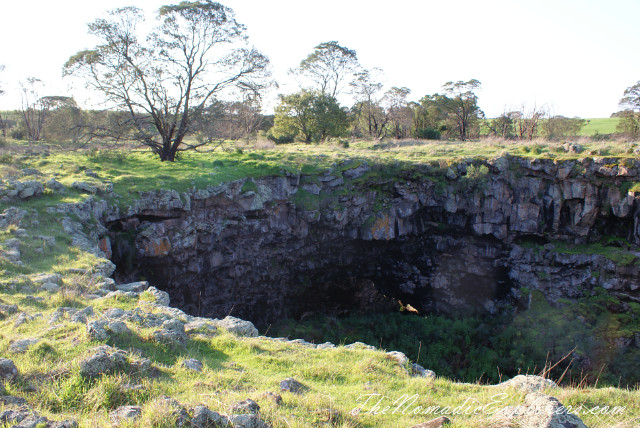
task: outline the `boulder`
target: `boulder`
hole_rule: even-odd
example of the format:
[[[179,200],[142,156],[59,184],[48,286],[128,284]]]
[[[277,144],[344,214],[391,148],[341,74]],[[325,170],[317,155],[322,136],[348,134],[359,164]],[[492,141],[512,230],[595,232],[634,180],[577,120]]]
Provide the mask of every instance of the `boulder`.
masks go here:
[[[443,416],[435,419],[412,426],[411,428],[439,428],[450,424],[451,422],[449,418]]]
[[[231,408],[231,413],[250,414],[256,414],[260,411],[260,406],[253,400],[247,399],[233,405]]]
[[[281,391],[285,391],[290,392],[296,394],[300,394],[306,389],[305,386],[293,378],[287,378],[280,382],[280,387]]]
[[[26,352],[29,348],[40,341],[40,339],[32,338],[25,339],[21,339],[14,342],[9,346],[9,351],[13,353],[22,353]]]
[[[240,414],[238,415],[233,415],[229,417],[229,420],[234,428],[268,428],[269,426],[265,422],[261,420],[259,416],[252,414]]]
[[[204,406],[200,405],[195,407],[191,420],[192,427],[197,428],[210,428],[221,426],[226,426],[228,423],[228,418],[219,414],[218,412],[212,411]]]
[[[203,363],[196,359],[188,359],[183,361],[181,365],[185,368],[196,372],[201,372],[203,368]]]
[[[533,375],[518,375],[513,378],[499,384],[495,385],[495,387],[510,387],[526,393],[537,392],[547,388],[558,388],[555,382],[549,379]]]
[[[254,323],[230,316],[228,316],[223,319],[217,322],[217,326],[225,329],[230,332],[239,336],[256,337],[258,336],[258,331],[253,324]]]
[[[155,299],[156,303],[163,306],[169,306],[170,300],[169,294],[167,292],[160,290],[155,287],[151,286],[146,289],[146,291],[152,295]]]
[[[408,357],[403,353],[398,351],[392,351],[385,354],[387,358],[397,362],[400,366],[405,366],[409,361]]]
[[[122,424],[126,425],[141,417],[142,413],[142,410],[140,406],[120,406],[108,414],[114,426],[118,427]]]
[[[422,377],[426,378],[435,379],[436,375],[434,371],[426,369],[420,365],[416,363],[412,363],[410,366],[410,372],[412,376],[418,377]]]
[[[0,380],[6,380],[11,381],[15,380],[18,376],[18,371],[13,361],[9,359],[0,358]]]

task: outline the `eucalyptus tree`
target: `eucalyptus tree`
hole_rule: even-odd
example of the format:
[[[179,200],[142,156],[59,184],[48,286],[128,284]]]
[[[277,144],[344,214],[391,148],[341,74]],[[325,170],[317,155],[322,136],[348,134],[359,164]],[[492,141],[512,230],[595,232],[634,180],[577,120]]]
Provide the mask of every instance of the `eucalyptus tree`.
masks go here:
[[[480,87],[480,81],[473,79],[466,82],[462,81],[452,82],[448,82],[443,85],[443,90],[445,97],[441,98],[444,110],[449,114],[451,122],[455,127],[459,138],[464,141],[468,138],[472,125],[480,118],[484,117],[484,114],[477,104],[478,98],[474,91]]]
[[[290,71],[295,75],[301,76],[310,80],[315,85],[315,89],[321,93],[335,98],[340,92],[347,79],[359,69],[359,65],[356,52],[341,45],[336,41],[329,41],[317,45],[312,52],[306,58],[302,60],[297,68]]]
[[[625,109],[617,115],[621,118],[616,129],[628,136],[634,138],[640,137],[640,80],[637,83],[629,87],[624,92],[623,97],[618,104]]]
[[[350,84],[351,88],[351,92],[356,102],[352,110],[355,116],[356,123],[355,125],[356,129],[372,138],[379,139],[384,137],[386,130],[386,125],[389,119],[381,105],[381,99],[378,95],[383,87],[378,75],[381,74],[381,70],[377,69],[370,70],[362,70],[355,73],[354,78]]]
[[[269,83],[268,58],[248,45],[245,26],[237,22],[231,9],[211,0],[197,0],[161,7],[157,13],[159,25],[147,35],[141,34],[141,24],[144,20],[143,12],[134,6],[112,10],[106,19],[98,19],[89,24],[89,33],[99,38],[101,43],[92,49],[81,51],[71,57],[64,66],[65,75],[78,75],[84,79],[88,87],[102,93],[113,108],[127,112],[128,122],[134,131],[130,137],[149,147],[164,161],[175,161],[176,152],[200,147],[208,142],[188,143],[184,140],[190,130],[191,118],[200,114],[215,97],[233,88],[258,92]]]
[[[280,96],[280,103],[275,109],[273,135],[277,138],[285,137],[285,141],[297,138],[308,143],[312,141],[323,141],[331,137],[339,137],[345,134],[348,126],[348,120],[346,112],[340,107],[335,98],[319,92],[303,90],[297,93]]]

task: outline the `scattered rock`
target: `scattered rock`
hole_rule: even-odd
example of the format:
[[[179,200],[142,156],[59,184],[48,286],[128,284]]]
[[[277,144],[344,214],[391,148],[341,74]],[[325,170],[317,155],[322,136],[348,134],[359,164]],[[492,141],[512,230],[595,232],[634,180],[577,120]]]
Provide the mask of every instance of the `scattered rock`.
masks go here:
[[[523,405],[519,406],[510,406],[502,409],[491,417],[495,420],[499,420],[504,427],[505,422],[509,426],[516,426],[530,428],[586,428],[583,422],[575,415],[568,413],[566,408],[554,397],[548,396],[537,392],[533,392],[526,395]]]
[[[163,306],[169,306],[170,300],[169,294],[167,292],[160,290],[155,287],[151,286],[146,289],[146,291],[152,295],[156,299],[156,303]]]
[[[256,414],[260,411],[260,406],[253,400],[247,399],[235,404],[231,408],[231,412],[235,413],[248,414]]]
[[[146,290],[149,285],[147,281],[140,281],[136,282],[123,284],[116,284],[115,286],[116,290],[119,290],[125,292],[131,292],[140,293]]]
[[[361,342],[354,342],[354,343],[347,345],[344,346],[345,349],[355,350],[359,349],[363,349],[375,351],[376,349],[375,347]]]
[[[282,391],[286,391],[291,392],[297,394],[302,393],[306,388],[305,386],[293,378],[288,378],[280,382],[280,388]]]
[[[54,293],[59,291],[60,290],[60,286],[54,283],[48,282],[42,285],[42,289],[48,292]]]
[[[273,401],[276,405],[278,405],[282,404],[283,400],[281,396],[281,395],[278,394],[270,391],[267,391],[260,396],[261,399],[269,400]]]
[[[254,323],[230,316],[228,316],[223,319],[217,322],[217,326],[225,329],[230,332],[239,336],[256,337],[258,336],[258,331],[253,324]]]
[[[196,359],[187,359],[182,362],[182,366],[187,369],[192,371],[201,372],[203,368],[203,363]]]
[[[95,320],[97,321],[92,321],[87,324],[87,332],[90,338],[93,340],[103,341],[108,339],[109,335],[106,329],[108,322],[103,320]]]
[[[130,330],[124,322],[120,321],[109,321],[105,328],[108,333],[115,334],[127,334],[131,332]]]
[[[197,428],[210,428],[221,426],[226,426],[228,423],[228,418],[219,414],[219,413],[212,411],[206,407],[201,405],[195,407],[191,420],[192,427]]]
[[[62,276],[59,274],[39,274],[32,277],[32,281],[36,284],[43,285],[47,283],[52,283],[58,285],[62,285]]]
[[[80,375],[87,377],[95,377],[115,371],[115,370],[124,368],[127,362],[125,352],[105,345],[97,348],[93,348],[93,354],[85,359],[80,361]]]
[[[62,192],[66,188],[62,183],[58,182],[55,178],[51,178],[45,182],[45,186],[55,192]]]
[[[120,406],[108,414],[114,426],[119,426],[124,423],[128,423],[132,421],[141,417],[142,413],[141,407],[137,406]]]
[[[16,305],[6,305],[0,304],[0,318],[12,315],[18,312],[18,306]]]
[[[199,334],[204,335],[210,337],[216,335],[218,332],[217,327],[213,324],[212,320],[202,319],[197,319],[185,324],[185,332],[189,334]]]
[[[95,195],[96,194],[98,190],[97,186],[91,184],[87,182],[73,182],[72,184],[72,188],[79,190],[83,192],[90,193]]]
[[[399,365],[404,366],[409,362],[409,360],[407,356],[404,353],[397,351],[386,352],[386,357],[389,359],[396,361]]]
[[[442,416],[432,420],[415,425],[411,428],[439,428],[449,424],[452,422],[446,417]]]
[[[538,392],[546,388],[558,388],[555,382],[549,379],[538,376],[530,375],[518,375],[511,379],[493,386],[498,387],[511,387],[525,393]]]
[[[426,369],[420,365],[415,363],[412,363],[410,367],[412,376],[429,378],[434,379],[436,376],[435,372],[431,370]]]
[[[26,352],[29,348],[40,341],[40,339],[30,338],[18,340],[12,343],[9,348],[9,351],[13,353],[22,353]]]
[[[259,418],[259,416],[252,414],[242,414],[238,415],[233,415],[229,417],[229,420],[234,428],[268,428],[269,426]]]
[[[160,343],[164,343],[165,345],[178,346],[186,346],[188,340],[187,336],[184,332],[184,326],[183,324],[182,331],[178,330],[169,330],[164,328],[153,333],[153,338],[156,342]]]
[[[0,403],[1,403],[6,406],[23,406],[27,404],[26,400],[25,399],[21,397],[11,396],[3,396],[1,397],[0,398]]]
[[[9,359],[0,358],[0,379],[12,381],[16,379],[18,375],[18,371],[13,361]]]

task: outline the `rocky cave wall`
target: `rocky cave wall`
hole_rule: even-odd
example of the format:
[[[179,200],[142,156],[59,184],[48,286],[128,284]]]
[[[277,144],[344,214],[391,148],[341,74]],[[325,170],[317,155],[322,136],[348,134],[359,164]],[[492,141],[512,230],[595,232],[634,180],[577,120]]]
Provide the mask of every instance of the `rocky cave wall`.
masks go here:
[[[184,193],[166,190],[140,193],[141,198],[125,212],[105,210],[101,217],[109,232],[100,243],[118,267],[115,278],[122,281],[144,278],[169,292],[173,304],[193,314],[220,317],[230,314],[264,325],[283,318],[301,318],[318,312],[339,314],[357,310],[384,310],[402,305],[420,312],[463,314],[493,311],[522,301],[521,288],[540,290],[550,302],[583,296],[599,285],[625,301],[640,301],[638,266],[634,262],[622,265],[599,253],[560,251],[552,242],[586,244],[611,234],[637,246],[640,242],[640,196],[625,191],[625,184],[638,178],[640,167],[637,162],[611,166],[611,159],[558,162],[504,156],[485,163],[463,162],[453,167],[426,165],[395,171],[393,178],[364,163],[338,165],[318,176],[289,176],[242,180]],[[634,247],[620,250],[634,257]]]

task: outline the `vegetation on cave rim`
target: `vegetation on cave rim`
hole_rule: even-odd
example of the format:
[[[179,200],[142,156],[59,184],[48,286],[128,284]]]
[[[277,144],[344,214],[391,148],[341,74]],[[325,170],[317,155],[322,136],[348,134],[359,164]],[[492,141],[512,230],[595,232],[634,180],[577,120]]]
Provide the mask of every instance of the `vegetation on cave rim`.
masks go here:
[[[4,287],[0,304],[17,304],[43,313],[43,320],[13,329],[12,319],[0,320],[0,351],[3,355],[16,337],[38,337],[44,340],[27,353],[14,359],[25,378],[8,386],[8,392],[38,403],[37,409],[46,415],[63,414],[83,422],[107,423],[107,411],[121,404],[141,404],[145,410],[141,424],[150,425],[170,417],[154,406],[154,397],[167,394],[185,403],[202,403],[222,412],[232,403],[276,387],[281,378],[291,375],[301,377],[313,392],[302,397],[286,396],[286,410],[263,405],[263,416],[277,426],[302,426],[330,421],[338,425],[384,426],[416,423],[410,416],[369,416],[355,420],[349,415],[359,394],[371,391],[360,386],[364,385],[389,394],[417,393],[428,398],[428,404],[460,405],[467,395],[486,402],[493,393],[475,385],[511,375],[505,367],[520,367],[523,373],[538,373],[547,359],[546,350],[553,349],[549,362],[562,358],[568,345],[561,340],[569,330],[581,341],[588,331],[595,331],[597,340],[611,340],[638,330],[638,313],[611,316],[605,309],[614,303],[603,293],[565,306],[562,310],[551,308],[533,294],[532,312],[497,318],[506,322],[502,327],[481,319],[450,320],[439,317],[420,318],[395,314],[331,321],[304,322],[292,330],[277,330],[291,337],[335,339],[336,344],[359,340],[390,350],[400,350],[441,376],[468,380],[471,384],[454,383],[442,377],[430,383],[402,377],[402,373],[380,353],[365,350],[354,352],[340,349],[322,354],[291,345],[222,335],[210,340],[195,339],[182,351],[149,344],[150,331],[138,327],[133,339],[113,338],[108,344],[140,350],[160,368],[160,376],[153,380],[136,378],[135,373],[114,374],[92,381],[80,379],[76,362],[96,342],[89,342],[83,329],[69,322],[49,335],[45,320],[58,307],[78,307],[91,304],[97,309],[115,307],[130,309],[145,304],[127,298],[106,302],[86,301],[77,293],[93,286],[86,274],[68,274],[70,268],[85,268],[95,263],[94,257],[75,249],[59,223],[46,212],[46,206],[83,201],[88,195],[69,189],[65,195],[51,194],[12,205],[39,212],[40,225],[29,233],[55,236],[57,244],[50,249],[37,240],[20,245],[24,267],[17,267],[0,258],[0,278],[5,285],[16,281],[17,275],[51,271],[65,273],[63,292],[52,297],[40,291],[33,294],[48,299],[41,303]],[[57,151],[46,154],[7,154],[0,167],[3,175],[18,175],[23,168],[33,168],[68,185],[75,181],[94,181],[83,173],[89,169],[99,175],[97,182],[113,181],[115,196],[107,202],[125,205],[137,197],[137,192],[162,188],[182,191],[220,184],[233,179],[245,179],[243,191],[256,191],[255,177],[287,174],[300,177],[301,182],[313,183],[317,176],[332,168],[343,171],[366,164],[371,168],[366,174],[345,184],[354,188],[370,187],[385,195],[394,179],[411,180],[430,179],[439,183],[447,169],[458,162],[486,159],[509,151],[530,158],[545,158],[518,144],[483,145],[487,154],[467,154],[465,145],[413,142],[404,144],[356,143],[349,148],[309,145],[291,145],[265,149],[229,144],[227,150],[202,153],[185,153],[178,163],[163,163],[147,152],[112,150],[86,152]],[[610,373],[618,372],[631,383],[639,368],[616,363],[629,356],[602,356],[613,362],[609,372],[581,374],[570,371],[563,378],[565,389],[552,393],[568,406],[583,403],[617,405],[640,409],[637,389],[587,388],[587,381],[599,380],[598,386],[619,384]],[[596,143],[587,150],[607,150],[613,164],[626,162],[628,146]],[[207,364],[206,382],[185,371],[179,364],[186,358],[198,358]],[[314,209],[337,195],[307,194],[300,202]],[[615,252],[625,251],[624,245],[607,236],[597,248]],[[453,426],[484,426],[487,420],[481,416],[457,420]],[[577,157],[541,144],[540,154],[558,154],[558,161]],[[481,180],[486,173],[478,162],[466,179]],[[588,415],[582,419],[591,426],[606,426],[608,421]],[[596,247],[555,247],[560,251],[589,251]],[[0,232],[0,241],[14,237],[15,229]],[[455,364],[447,368],[442,361],[444,355],[450,355]],[[142,390],[127,390],[125,386],[134,383],[143,384]],[[33,393],[26,384],[37,382],[43,387]],[[510,404],[521,401],[521,394],[510,394]],[[527,328],[544,320],[544,330]],[[549,375],[557,381],[561,375],[556,369]],[[624,417],[637,418],[635,409]],[[35,251],[44,247],[44,256]],[[585,322],[574,322],[581,315]]]
[[[354,314],[344,317],[332,317],[316,316],[302,321],[284,320],[271,327],[269,335],[275,337],[281,336],[321,343],[326,340],[336,343],[350,343],[357,341],[374,344],[384,349],[397,349],[406,353],[409,358],[445,376],[459,381],[497,383],[503,378],[510,378],[518,374],[540,374],[577,348],[579,358],[591,358],[597,367],[591,372],[573,371],[569,359],[551,370],[548,376],[553,379],[563,379],[564,384],[594,383],[603,386],[637,385],[640,381],[640,350],[617,351],[613,345],[618,338],[632,338],[640,328],[640,304],[631,303],[632,312],[613,315],[611,311],[622,303],[599,287],[593,296],[582,298],[575,302],[564,300],[561,307],[551,307],[539,291],[520,290],[523,305],[531,299],[529,310],[504,309],[498,316],[469,316],[453,318],[440,315],[419,316],[411,313],[390,313]],[[597,354],[594,349],[604,350]]]

